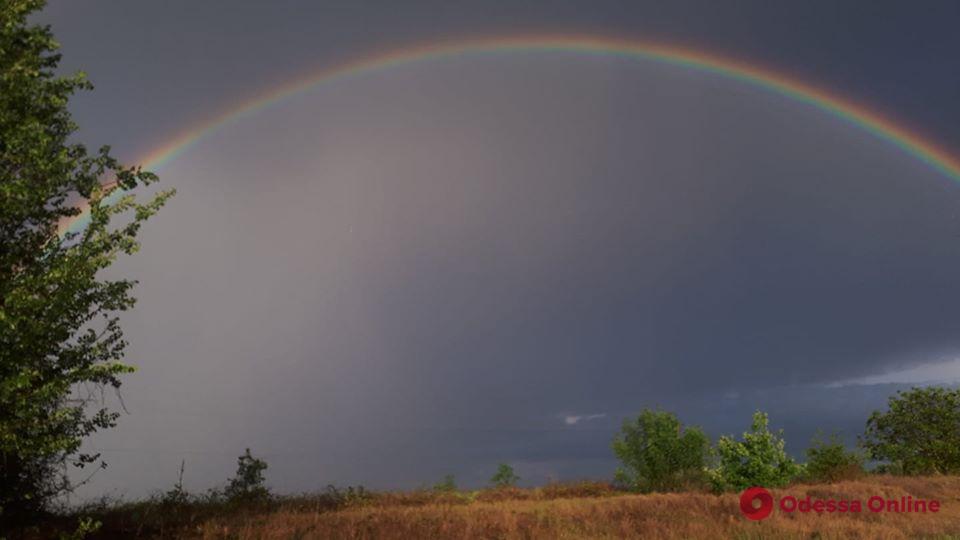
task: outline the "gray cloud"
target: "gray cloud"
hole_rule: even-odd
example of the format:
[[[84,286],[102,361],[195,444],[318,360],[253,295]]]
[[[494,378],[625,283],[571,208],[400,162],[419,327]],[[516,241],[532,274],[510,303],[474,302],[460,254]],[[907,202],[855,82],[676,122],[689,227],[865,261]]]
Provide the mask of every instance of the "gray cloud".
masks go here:
[[[269,458],[272,482],[281,490],[311,489],[329,482],[362,482],[375,487],[415,486],[454,471],[464,482],[483,483],[499,461],[517,461],[525,481],[607,474],[614,468],[608,444],[621,419],[644,406],[668,407],[713,433],[745,430],[751,411],[762,406],[798,436],[797,451],[816,428],[853,430],[888,395],[868,387],[854,395],[822,385],[934,359],[956,348],[958,247],[950,186],[934,172],[835,118],[734,83],[661,66],[550,55],[520,55],[501,58],[467,58],[389,71],[324,87],[238,123],[194,148],[160,173],[182,193],[144,233],[144,250],[118,270],[141,278],[139,306],[126,320],[138,373],[124,386],[130,417],[93,442],[113,463],[95,488],[138,491],[167,484],[183,458],[194,486],[208,486],[230,474],[234,455],[248,445]]]
[[[579,424],[581,422],[587,422],[604,418],[608,415],[604,413],[598,413],[594,414],[572,414],[562,415],[563,420],[566,425],[571,426]]]
[[[119,490],[134,495],[171,485],[184,458],[187,487],[200,490],[229,477],[244,446],[268,457],[270,481],[282,492],[317,488],[329,482],[411,488],[453,472],[464,486],[484,484],[498,461],[514,462],[525,483],[611,474],[614,465],[608,443],[623,418],[645,406],[662,406],[715,435],[744,431],[755,408],[767,409],[798,454],[816,428],[841,429],[849,441],[892,392],[920,376],[946,380],[952,368],[932,364],[957,356],[959,253],[956,185],[891,146],[814,109],[711,75],[609,58],[518,54],[461,58],[391,70],[329,85],[234,123],[158,172],[181,193],[144,231],[144,250],[116,270],[141,279],[139,306],[125,318],[133,361],[142,369],[123,386],[130,415],[91,442],[111,463],[83,492],[87,495]],[[794,74],[901,108],[948,137],[958,115],[952,53],[950,13],[932,16],[946,31],[914,31],[920,10],[905,7],[892,30],[857,7],[791,7],[744,3],[718,10],[710,3],[560,3],[500,13],[484,3],[449,11],[424,4],[403,12],[374,5],[280,1],[269,4],[53,2],[49,14],[66,46],[68,65],[87,67],[100,88],[74,104],[90,143],[115,142],[122,155],[135,156],[200,119],[298,74],[386,45],[460,34],[580,28],[645,37],[669,36],[795,68]],[[923,51],[925,63],[906,53],[911,45]]]

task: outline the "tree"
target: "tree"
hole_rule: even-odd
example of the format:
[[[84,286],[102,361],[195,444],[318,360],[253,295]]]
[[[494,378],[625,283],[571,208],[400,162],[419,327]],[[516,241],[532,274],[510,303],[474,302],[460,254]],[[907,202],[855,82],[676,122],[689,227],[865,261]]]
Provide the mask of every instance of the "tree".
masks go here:
[[[802,470],[786,452],[781,429],[777,434],[769,431],[767,414],[757,410],[753,415],[751,431],[743,433],[743,441],[738,441],[728,436],[722,436],[717,443],[718,466],[711,471],[711,480],[716,490],[742,490],[752,486],[773,487],[783,487],[799,474]]]
[[[699,428],[689,427],[685,429],[674,414],[663,411],[646,410],[641,412],[637,418],[625,420],[621,430],[612,443],[614,453],[623,465],[616,473],[616,481],[640,492],[680,490],[702,481],[710,447],[709,439]]]
[[[864,474],[863,457],[859,453],[848,451],[836,434],[832,434],[829,439],[824,439],[821,433],[814,438],[811,446],[806,450],[807,460],[805,467],[805,478],[812,481],[833,483],[837,481],[858,478]]]
[[[872,459],[891,462],[892,468],[906,474],[960,474],[960,389],[950,389],[939,387],[927,387],[900,391],[889,399],[887,412],[874,411],[867,421],[865,434],[861,442]]]
[[[498,488],[512,487],[520,478],[515,473],[513,467],[505,463],[500,463],[496,472],[491,478],[491,483]]]
[[[134,369],[122,361],[126,344],[116,314],[133,306],[132,280],[104,280],[98,275],[121,255],[137,251],[136,235],[143,221],[155,213],[173,192],[162,192],[142,205],[127,191],[154,181],[156,176],[137,167],[122,166],[105,146],[93,153],[71,139],[77,128],[66,107],[72,93],[92,88],[83,75],[59,76],[55,73],[60,57],[49,28],[27,24],[28,15],[44,6],[43,0],[5,0],[0,11],[0,528],[21,524],[43,509],[50,499],[70,487],[64,469],[69,464],[80,466],[100,463],[98,456],[78,453],[83,438],[97,430],[113,426],[118,414],[92,404],[96,389],[120,386],[120,376]],[[79,214],[80,202],[90,203],[90,222],[82,231],[62,235],[59,228],[64,221]],[[123,224],[111,226],[112,218],[123,217]]]
[[[252,455],[248,447],[244,454],[238,457],[238,465],[235,477],[230,480],[224,492],[229,501],[237,503],[245,503],[265,501],[271,496],[265,484],[265,479],[263,472],[269,467],[265,461]]]

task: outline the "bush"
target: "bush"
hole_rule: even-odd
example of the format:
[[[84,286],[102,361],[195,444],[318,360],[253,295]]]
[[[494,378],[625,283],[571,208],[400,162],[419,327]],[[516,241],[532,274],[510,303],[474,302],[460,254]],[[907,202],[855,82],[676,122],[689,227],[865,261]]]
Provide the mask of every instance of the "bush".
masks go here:
[[[268,467],[267,463],[263,460],[252,456],[248,447],[238,459],[238,466],[236,476],[230,480],[224,492],[228,501],[236,503],[244,503],[263,502],[269,500],[270,496],[269,490],[265,485],[265,480],[263,473]]]
[[[183,477],[185,465],[185,461],[182,460],[177,483],[169,490],[162,495],[160,499],[162,505],[169,507],[178,507],[186,504],[190,502],[190,494],[183,488]]]
[[[824,440],[820,434],[813,439],[811,447],[806,450],[807,460],[805,471],[805,478],[811,481],[829,483],[859,478],[865,473],[863,465],[864,459],[859,453],[848,451],[837,435],[833,433],[828,440]]]
[[[508,464],[502,463],[498,465],[497,472],[492,476],[490,481],[495,487],[500,488],[513,487],[520,478],[515,474],[513,468]]]
[[[872,459],[880,461],[888,461],[905,474],[960,474],[960,389],[950,389],[939,387],[914,388],[906,392],[901,391],[889,399],[887,412],[876,411],[869,417],[862,443]]]
[[[785,453],[785,442],[782,437],[782,430],[775,434],[768,430],[768,415],[758,410],[753,416],[751,431],[743,433],[743,441],[739,441],[727,436],[720,437],[717,445],[718,467],[710,471],[711,482],[716,491],[734,490],[738,491],[752,486],[775,487],[784,487],[803,470]]]
[[[456,491],[457,487],[454,474],[449,474],[444,476],[442,480],[433,486],[433,490],[439,492],[447,493]]]
[[[663,411],[654,411],[646,409],[637,418],[626,420],[620,432],[613,441],[613,452],[623,465],[616,471],[616,481],[629,489],[642,492],[682,490],[703,483],[706,461],[709,455],[709,440],[702,430],[693,427],[685,429],[674,414]]]

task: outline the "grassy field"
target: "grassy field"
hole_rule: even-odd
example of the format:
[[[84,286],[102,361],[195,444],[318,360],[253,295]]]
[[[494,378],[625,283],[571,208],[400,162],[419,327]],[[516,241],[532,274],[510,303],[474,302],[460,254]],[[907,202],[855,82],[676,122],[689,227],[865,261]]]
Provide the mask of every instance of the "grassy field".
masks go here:
[[[104,524],[94,538],[143,538],[326,539],[369,538],[399,539],[420,538],[633,538],[656,539],[693,538],[852,538],[875,539],[923,538],[960,538],[960,477],[907,477],[869,476],[859,480],[831,484],[797,485],[773,492],[776,501],[782,496],[866,501],[874,496],[897,500],[904,497],[940,500],[941,508],[937,513],[873,513],[864,507],[862,513],[785,513],[775,508],[771,517],[759,522],[748,521],[740,514],[738,494],[681,493],[638,495],[619,492],[602,483],[586,483],[535,488],[446,493],[426,491],[349,495],[343,493],[289,498],[258,508],[187,504],[133,503],[101,509],[93,514]]]

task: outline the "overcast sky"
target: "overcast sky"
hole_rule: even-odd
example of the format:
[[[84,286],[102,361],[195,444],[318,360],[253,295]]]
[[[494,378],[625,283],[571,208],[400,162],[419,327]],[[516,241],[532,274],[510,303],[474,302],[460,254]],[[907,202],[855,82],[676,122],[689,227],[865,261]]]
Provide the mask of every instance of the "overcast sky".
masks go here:
[[[714,435],[744,431],[755,408],[765,409],[799,455],[816,429],[839,430],[852,442],[870,412],[904,384],[960,380],[960,186],[900,150],[835,117],[745,84],[673,66],[565,53],[520,52],[501,55],[467,55],[387,69],[318,87],[222,128],[156,172],[180,193],[143,231],[143,252],[118,264],[116,272],[140,279],[138,308],[124,316],[131,360],[141,369],[124,384],[125,415],[117,428],[90,441],[111,463],[83,491],[136,496],[171,485],[185,459],[187,488],[202,490],[228,478],[245,446],[268,459],[270,484],[281,492],[318,489],[329,483],[409,489],[454,473],[462,485],[481,485],[502,461],[514,464],[524,484],[613,474],[610,439],[623,418],[651,405],[670,409]],[[66,69],[85,69],[98,88],[72,104],[86,143],[112,143],[122,159],[135,160],[183,130],[285,82],[360,55],[454,37],[566,32],[679,43],[767,65],[865,104],[951,148],[960,148],[957,3],[809,2],[525,2],[521,8],[490,2],[127,2],[54,0],[40,20],[51,23],[64,48]]]

